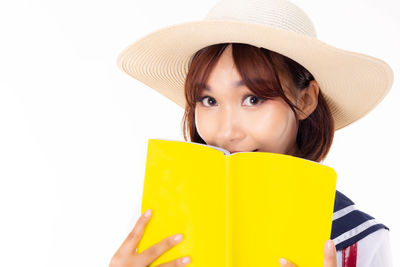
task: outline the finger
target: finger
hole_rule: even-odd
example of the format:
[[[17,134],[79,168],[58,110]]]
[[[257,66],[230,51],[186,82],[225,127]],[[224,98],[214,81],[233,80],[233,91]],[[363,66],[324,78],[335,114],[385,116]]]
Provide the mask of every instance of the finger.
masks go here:
[[[296,267],[296,265],[288,260],[283,258],[279,259],[279,264],[283,267]]]
[[[325,244],[324,249],[324,258],[323,267],[337,267],[337,260],[336,249],[334,244],[332,240],[328,240]]]
[[[178,259],[159,265],[155,267],[178,267],[185,266],[190,263],[190,258],[188,257],[185,257]]]
[[[151,210],[148,210],[140,216],[135,225],[133,229],[126,238],[120,247],[117,252],[123,255],[127,255],[137,251],[136,250],[137,246],[143,236],[144,230],[151,216]]]
[[[177,234],[177,235],[170,236],[164,239],[158,243],[150,247],[138,255],[143,259],[142,261],[147,265],[145,266],[147,266],[164,253],[179,243],[183,240],[183,236],[181,234]]]

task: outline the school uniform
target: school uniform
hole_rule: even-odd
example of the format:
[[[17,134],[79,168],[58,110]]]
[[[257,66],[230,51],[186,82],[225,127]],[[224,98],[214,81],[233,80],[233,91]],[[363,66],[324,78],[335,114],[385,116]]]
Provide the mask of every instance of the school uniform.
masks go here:
[[[352,201],[339,191],[336,191],[332,226],[331,237],[336,247],[337,253],[337,259],[338,267],[388,267],[392,266],[391,257],[391,253],[389,235],[389,228],[383,224],[380,223],[371,216],[357,209],[353,201]]]

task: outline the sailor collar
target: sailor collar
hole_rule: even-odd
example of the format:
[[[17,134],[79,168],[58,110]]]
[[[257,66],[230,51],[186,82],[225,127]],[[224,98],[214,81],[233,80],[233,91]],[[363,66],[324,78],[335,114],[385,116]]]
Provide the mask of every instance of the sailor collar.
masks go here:
[[[382,228],[389,230],[384,224],[380,223],[373,217],[357,209],[353,201],[337,190],[335,196],[334,211],[332,221],[331,241],[333,240],[337,250],[341,250],[357,242],[366,236]]]

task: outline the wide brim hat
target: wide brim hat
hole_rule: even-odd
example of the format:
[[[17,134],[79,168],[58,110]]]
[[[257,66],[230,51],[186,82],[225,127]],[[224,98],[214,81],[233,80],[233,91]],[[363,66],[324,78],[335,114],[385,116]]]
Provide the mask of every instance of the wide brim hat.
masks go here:
[[[220,43],[243,43],[268,49],[286,56],[294,60],[311,72],[320,87],[320,91],[326,99],[333,116],[336,130],[340,129],[361,118],[374,108],[381,101],[393,85],[393,72],[390,66],[383,60],[359,53],[340,49],[325,43],[317,39],[314,25],[304,11],[292,3],[284,0],[222,0],[211,9],[204,20],[187,22],[169,26],[151,33],[138,40],[122,51],[117,60],[117,65],[124,71],[131,76],[165,96],[185,109],[184,85],[190,61],[195,52],[207,46]]]

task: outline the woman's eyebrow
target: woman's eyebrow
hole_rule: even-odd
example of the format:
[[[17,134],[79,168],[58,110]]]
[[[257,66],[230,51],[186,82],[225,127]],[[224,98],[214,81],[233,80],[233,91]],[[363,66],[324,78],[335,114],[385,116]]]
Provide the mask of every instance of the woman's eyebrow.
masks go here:
[[[200,90],[212,91],[212,90],[207,84],[199,83],[195,84],[198,86],[199,86]],[[239,80],[232,83],[233,88],[234,87],[238,87],[244,85],[244,81],[243,80]]]

